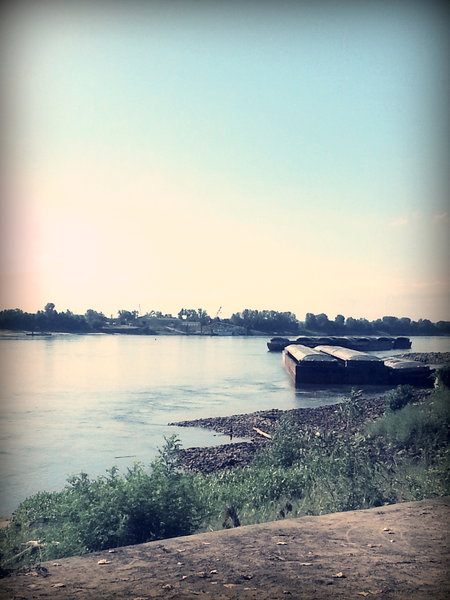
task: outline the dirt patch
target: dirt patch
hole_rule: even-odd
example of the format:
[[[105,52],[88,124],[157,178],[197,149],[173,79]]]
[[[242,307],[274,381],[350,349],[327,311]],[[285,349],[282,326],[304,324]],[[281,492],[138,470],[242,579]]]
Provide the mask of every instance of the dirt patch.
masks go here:
[[[374,509],[287,520],[155,542],[45,563],[29,573],[7,577],[0,582],[0,598],[22,600],[48,598],[57,600],[78,599],[145,600],[149,599],[192,600],[198,597],[210,600],[277,600],[283,598],[325,600],[329,599],[372,598],[387,600],[444,600],[450,596],[448,527],[450,512],[450,497],[412,503],[398,504]]]

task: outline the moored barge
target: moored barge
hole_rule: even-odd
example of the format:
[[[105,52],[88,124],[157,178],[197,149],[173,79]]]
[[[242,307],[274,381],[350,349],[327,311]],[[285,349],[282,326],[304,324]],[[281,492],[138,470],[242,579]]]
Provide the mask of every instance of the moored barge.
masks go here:
[[[336,358],[344,368],[345,377],[344,378],[345,383],[354,384],[382,384],[386,383],[388,378],[387,369],[383,361],[376,356],[352,349],[338,346],[321,345],[316,347],[316,350]]]
[[[293,379],[297,388],[303,384],[339,384],[344,382],[344,369],[337,359],[331,356],[309,347],[297,344],[287,346],[284,350],[282,356],[285,367]]]
[[[394,385],[401,385],[406,384],[424,387],[430,387],[434,385],[434,381],[432,376],[432,372],[429,366],[421,363],[417,361],[393,357],[385,360],[384,363],[389,371],[390,382]]]
[[[267,345],[269,351],[277,351],[281,352],[287,345],[298,344],[312,348],[322,345],[326,345],[339,346],[361,351],[384,351],[394,349],[410,349],[412,344],[410,339],[406,337],[373,336],[367,337],[343,336],[301,336],[293,340],[283,337],[278,336],[270,339]]]
[[[412,360],[393,357],[383,360],[376,356],[347,348],[323,345],[312,348],[298,344],[291,344],[284,349],[282,355],[284,366],[292,378],[296,387],[300,387],[304,384],[337,384],[392,385],[407,384],[425,387],[429,387],[433,385],[432,371],[428,366]]]

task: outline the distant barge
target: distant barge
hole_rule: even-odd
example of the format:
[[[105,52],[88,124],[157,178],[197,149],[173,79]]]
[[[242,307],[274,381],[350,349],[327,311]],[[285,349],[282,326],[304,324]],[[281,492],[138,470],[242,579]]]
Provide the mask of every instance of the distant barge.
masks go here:
[[[391,337],[387,336],[375,337],[362,337],[344,336],[346,337],[330,336],[323,337],[315,336],[302,336],[293,340],[283,337],[273,337],[267,344],[269,351],[277,351],[281,352],[287,345],[297,344],[311,348],[314,348],[320,345],[334,346],[338,346],[360,351],[382,351],[394,349],[410,349],[412,344],[410,339],[406,337]]]
[[[292,344],[285,347],[282,354],[283,362],[294,382],[296,387],[300,387],[304,384],[345,384],[390,385],[407,384],[430,388],[433,384],[432,374],[429,367],[416,361],[391,358],[384,360],[369,354],[343,347],[323,345],[312,348],[298,344]]]

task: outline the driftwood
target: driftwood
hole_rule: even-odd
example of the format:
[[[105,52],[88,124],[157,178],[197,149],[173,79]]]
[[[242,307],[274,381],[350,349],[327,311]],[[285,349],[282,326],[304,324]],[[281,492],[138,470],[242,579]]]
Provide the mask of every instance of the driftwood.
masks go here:
[[[28,553],[32,554],[37,551],[40,550],[40,546],[39,542],[33,541],[32,541],[24,543],[28,546],[25,549],[4,562],[5,565],[10,563],[21,558],[26,554]]]
[[[269,434],[256,427],[251,428],[257,433],[260,435],[264,436],[265,438],[272,439],[272,436]]]

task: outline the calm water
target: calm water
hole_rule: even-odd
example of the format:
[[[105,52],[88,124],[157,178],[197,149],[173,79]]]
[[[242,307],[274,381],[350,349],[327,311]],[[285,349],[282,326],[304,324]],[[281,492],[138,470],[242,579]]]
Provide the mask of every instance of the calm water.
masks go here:
[[[343,398],[348,390],[344,388],[295,390],[282,366],[280,354],[266,352],[266,338],[201,337],[148,337],[92,335],[55,335],[49,338],[1,337],[2,379],[0,422],[0,515],[8,514],[27,496],[41,490],[60,490],[69,475],[84,471],[97,476],[113,465],[124,469],[135,461],[150,462],[163,442],[164,435],[177,433],[185,446],[212,445],[229,440],[225,437],[199,429],[167,427],[168,422],[209,416],[226,415],[275,408],[285,409],[333,403]],[[450,351],[450,337],[414,337],[412,351]]]

